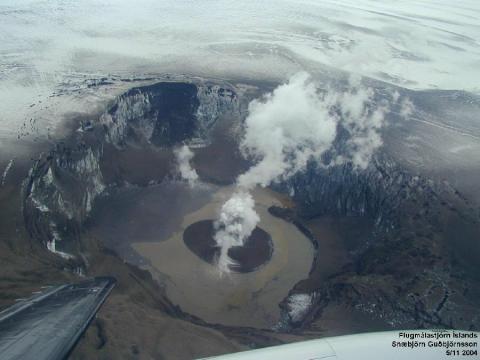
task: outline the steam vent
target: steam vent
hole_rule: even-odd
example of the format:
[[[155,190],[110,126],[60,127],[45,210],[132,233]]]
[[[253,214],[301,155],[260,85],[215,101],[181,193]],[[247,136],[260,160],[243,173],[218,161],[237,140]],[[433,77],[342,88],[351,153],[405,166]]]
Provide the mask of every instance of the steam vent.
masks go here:
[[[228,251],[229,257],[237,263],[229,267],[232,272],[243,273],[253,272],[270,261],[273,253],[273,245],[271,237],[267,232],[257,226],[243,246],[233,247]],[[214,239],[214,232],[213,220],[203,220],[192,224],[185,229],[183,236],[184,243],[193,253],[206,262],[215,265],[219,255],[220,249],[217,245]]]

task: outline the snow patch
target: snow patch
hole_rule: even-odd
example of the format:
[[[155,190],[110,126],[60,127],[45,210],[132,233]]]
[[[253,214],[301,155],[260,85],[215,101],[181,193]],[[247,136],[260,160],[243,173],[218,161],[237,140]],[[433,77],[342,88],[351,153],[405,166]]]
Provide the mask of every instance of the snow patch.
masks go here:
[[[293,322],[297,322],[302,320],[305,315],[306,315],[312,304],[312,300],[313,296],[310,294],[294,294],[289,297],[287,303],[288,310],[288,314],[290,318]]]
[[[6,178],[10,170],[13,165],[14,161],[12,158],[7,165],[3,173],[1,180],[1,186],[4,186],[5,184]]]
[[[37,209],[41,211],[42,213],[49,212],[49,208],[45,205],[43,204],[35,198],[36,197],[31,196],[31,199]]]
[[[56,241],[60,241],[61,239],[59,234],[57,230],[56,229],[56,225],[52,222],[51,221],[50,226],[50,227],[52,231],[52,238],[51,240],[47,242],[47,249],[51,252],[55,254],[60,256],[65,259],[73,259],[74,257],[73,255],[60,251],[56,249]]]

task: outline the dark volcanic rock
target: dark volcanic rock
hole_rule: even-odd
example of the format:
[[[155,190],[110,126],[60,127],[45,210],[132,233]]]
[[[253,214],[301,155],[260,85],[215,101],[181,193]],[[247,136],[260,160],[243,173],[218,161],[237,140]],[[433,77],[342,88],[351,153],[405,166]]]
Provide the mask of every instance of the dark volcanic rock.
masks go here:
[[[288,297],[282,306],[285,312],[285,321],[294,327],[301,326],[321,320],[322,310],[331,304],[349,304],[353,310],[360,310],[386,321],[386,328],[431,327],[444,327],[464,329],[478,329],[480,325],[480,305],[477,297],[469,295],[465,289],[472,289],[477,295],[480,290],[475,279],[475,270],[469,270],[468,264],[458,258],[456,249],[451,244],[447,229],[454,223],[460,233],[465,226],[478,226],[478,220],[470,209],[461,194],[446,183],[437,183],[423,177],[414,175],[403,169],[385,154],[377,154],[366,170],[356,170],[349,164],[327,168],[312,164],[303,172],[280,184],[275,187],[292,195],[298,205],[298,217],[277,209],[271,209],[273,214],[297,223],[301,217],[308,218],[325,215],[332,216],[363,216],[374,220],[374,229],[369,240],[354,254],[352,263],[323,283],[316,283],[308,280],[300,282],[292,291],[290,295],[307,291],[312,297],[312,305],[301,321],[291,322],[288,312]]]
[[[130,143],[136,144],[144,142],[160,146],[170,146],[197,137],[204,139],[208,138],[209,132],[221,116],[229,115],[238,115],[240,106],[237,96],[234,92],[219,85],[165,82],[131,89],[119,97],[113,106],[100,118],[100,123],[105,127],[107,140],[116,146],[121,148]]]
[[[271,259],[273,251],[273,245],[270,235],[260,228],[256,227],[243,246],[237,247],[232,247],[227,254],[237,263],[229,269],[239,273],[245,273],[255,271],[261,266],[265,264]],[[188,248],[201,259],[209,263],[214,265],[219,255],[220,251],[214,239],[215,232],[212,220],[203,220],[190,225],[185,230],[183,236],[184,241]]]
[[[116,104],[107,112],[103,118],[106,123],[111,122],[117,126],[126,126],[126,130],[122,128],[123,136],[114,137],[120,133],[110,134],[112,140],[118,145],[124,145],[125,135],[136,140],[142,139],[159,146],[168,146],[189,139],[195,134],[197,129],[196,112],[199,106],[199,101],[197,97],[197,88],[194,84],[182,83],[159,83],[153,85],[132,89],[120,96]]]

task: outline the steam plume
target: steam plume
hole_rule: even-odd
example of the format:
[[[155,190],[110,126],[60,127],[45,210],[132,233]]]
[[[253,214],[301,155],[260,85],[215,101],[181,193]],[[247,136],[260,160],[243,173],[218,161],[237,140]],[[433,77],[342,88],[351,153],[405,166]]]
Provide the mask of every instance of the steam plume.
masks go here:
[[[319,89],[306,73],[299,73],[290,78],[290,80],[259,100],[253,100],[249,105],[249,114],[245,122],[245,133],[240,145],[243,155],[256,161],[255,165],[237,178],[237,190],[223,206],[216,224],[215,239],[221,251],[218,263],[221,269],[227,271],[232,261],[228,256],[228,249],[232,246],[242,245],[254,229],[260,219],[254,209],[254,200],[248,192],[258,185],[265,187],[276,181],[284,180],[306,167],[308,161],[314,160],[320,163],[322,155],[333,146],[338,134],[338,129],[342,128],[348,136],[344,143],[341,154],[336,154],[331,164],[350,162],[356,167],[362,169],[366,168],[373,154],[382,144],[380,130],[384,122],[385,114],[389,111],[390,105],[386,100],[376,104],[373,90],[362,86],[359,79],[351,78],[347,90]],[[399,96],[393,96],[394,102],[398,101]]]
[[[230,266],[234,264],[233,260],[228,256],[228,251],[231,247],[243,245],[245,241],[255,228],[260,219],[254,208],[255,203],[250,193],[240,190],[234,193],[230,199],[226,202],[222,206],[219,218],[215,221],[214,226],[216,232],[214,238],[221,250],[218,261],[219,269],[225,272],[229,271]]]
[[[317,94],[317,90],[306,73],[301,73],[292,77],[288,83],[280,86],[261,100],[253,100],[249,106],[249,115],[246,120],[245,129],[245,135],[241,144],[241,149],[245,155],[259,159],[258,163],[238,178],[238,185],[243,188],[250,189],[258,184],[262,186],[268,186],[272,181],[287,177],[304,168],[309,159],[318,157],[331,146],[336,134],[336,119],[329,115],[329,107],[324,105],[324,100]]]
[[[178,169],[183,180],[186,180],[190,186],[194,186],[198,179],[198,175],[196,171],[191,166],[190,162],[194,155],[194,154],[186,144],[181,147],[174,150],[178,166]]]

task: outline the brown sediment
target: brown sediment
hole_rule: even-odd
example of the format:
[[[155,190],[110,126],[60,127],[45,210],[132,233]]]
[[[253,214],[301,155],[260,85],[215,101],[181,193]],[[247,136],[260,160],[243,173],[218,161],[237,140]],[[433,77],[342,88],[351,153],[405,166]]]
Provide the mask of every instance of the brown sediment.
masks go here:
[[[226,199],[230,197],[234,188],[220,188],[203,207],[193,212],[189,211],[181,215],[182,223],[169,239],[155,242],[137,241],[131,245],[139,255],[144,257],[149,264],[147,268],[158,281],[165,285],[166,294],[173,303],[180,306],[184,311],[199,317],[207,322],[231,326],[242,326],[260,328],[268,328],[274,326],[281,317],[279,303],[287,296],[290,289],[300,280],[307,276],[313,256],[311,244],[299,230],[290,223],[272,216],[267,209],[272,205],[281,205],[273,191],[265,189],[256,189],[252,192],[256,202],[256,210],[262,219],[258,225],[270,235],[274,249],[271,259],[255,271],[247,273],[232,272],[227,275],[220,273],[217,268],[199,257],[188,247],[183,238],[185,229],[192,224],[208,219],[216,218],[219,209]]]
[[[251,165],[249,161],[243,157],[239,149],[238,140],[231,136],[231,131],[232,121],[228,119],[223,119],[223,121],[219,121],[212,133],[212,142],[207,146],[199,148],[194,150],[195,156],[192,163],[202,181],[222,185],[226,185],[233,184],[238,176],[247,170]]]
[[[152,182],[161,182],[172,170],[174,162],[174,158],[172,149],[157,149],[149,147],[141,148],[129,147],[128,150],[119,150],[112,145],[107,143],[103,147],[103,155],[101,159],[101,168],[104,181],[109,184],[118,184],[126,181],[131,184],[142,186],[146,186]]]
[[[256,227],[243,246],[233,247],[227,252],[231,259],[235,261],[235,264],[230,266],[230,270],[240,273],[245,273],[254,271],[266,263],[271,259],[273,251],[273,246],[270,235],[265,231],[258,227]],[[183,235],[183,239],[187,247],[195,254],[203,260],[213,265],[219,257],[220,250],[214,238],[215,231],[213,220],[204,220],[192,224],[186,228]]]

